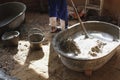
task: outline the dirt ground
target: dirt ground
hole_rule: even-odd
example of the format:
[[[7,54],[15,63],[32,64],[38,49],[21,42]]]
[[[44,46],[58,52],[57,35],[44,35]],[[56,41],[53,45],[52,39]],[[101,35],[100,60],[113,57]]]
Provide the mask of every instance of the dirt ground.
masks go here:
[[[88,77],[82,72],[76,72],[71,70],[64,66],[56,53],[53,48],[51,43],[52,39],[55,34],[51,34],[50,32],[50,28],[48,25],[48,18],[49,18],[47,14],[33,13],[26,13],[26,19],[25,24],[22,25],[19,29],[20,33],[21,33],[19,41],[18,47],[5,47],[2,45],[0,47],[0,67],[4,69],[8,75],[14,76],[20,79],[21,80],[120,80],[120,75],[119,77],[120,71],[120,49],[118,48],[116,53],[109,62],[107,62],[104,66],[97,70],[93,72],[93,74],[89,77]],[[32,50],[30,49],[30,45],[28,37],[30,29],[32,29],[33,28],[37,28],[41,29],[45,36],[45,39],[41,47],[43,47],[39,50]],[[71,25],[77,22],[78,21],[69,21],[69,25]],[[2,44],[2,42],[0,43]]]

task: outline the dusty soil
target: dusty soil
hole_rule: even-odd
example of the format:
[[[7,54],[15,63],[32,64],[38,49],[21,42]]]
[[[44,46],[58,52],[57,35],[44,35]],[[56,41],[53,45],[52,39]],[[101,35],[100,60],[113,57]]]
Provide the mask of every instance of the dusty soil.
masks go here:
[[[26,15],[26,19],[25,24],[21,25],[21,26],[19,29],[20,33],[21,33],[19,41],[18,47],[4,47],[4,44],[3,46],[1,41],[0,50],[0,67],[4,69],[8,75],[14,76],[22,80],[120,80],[120,75],[119,77],[120,71],[120,48],[119,50],[118,48],[116,53],[109,62],[107,62],[104,66],[97,70],[93,72],[92,76],[88,77],[82,72],[76,72],[69,69],[64,66],[56,53],[53,48],[51,42],[52,39],[55,34],[51,34],[50,32],[50,28],[48,25],[48,16],[47,14],[33,13],[27,13]],[[30,46],[29,39],[28,41],[29,30],[33,28],[37,28],[41,29],[45,36],[45,39],[40,49],[41,50],[36,50],[36,51],[31,49]],[[69,26],[77,22],[75,21],[69,21]]]

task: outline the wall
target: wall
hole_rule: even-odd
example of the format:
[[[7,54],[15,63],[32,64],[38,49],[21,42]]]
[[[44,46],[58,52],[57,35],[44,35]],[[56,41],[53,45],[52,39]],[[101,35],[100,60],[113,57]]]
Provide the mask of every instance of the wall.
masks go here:
[[[119,16],[120,18],[120,0],[105,0],[104,7],[104,15],[106,13],[111,15],[113,17],[117,19]]]
[[[104,0],[103,14],[104,15],[109,15],[116,19],[119,17],[120,17],[120,0]],[[84,5],[84,1],[86,0],[73,0],[74,2],[77,6]],[[98,3],[99,0],[91,0],[92,2],[97,3]],[[72,5],[71,4],[70,0],[66,0],[68,1],[68,5]]]
[[[47,1],[49,0],[0,0],[0,4],[8,2],[16,1],[19,2],[24,2],[22,3],[26,4],[27,8],[27,11],[34,11],[43,12],[47,12],[48,10],[48,5]]]
[[[104,0],[104,4],[103,13],[105,15],[111,15],[112,17],[118,19],[116,18],[120,17],[120,0]],[[27,10],[29,10],[36,11],[34,10],[38,11],[42,11],[46,10],[46,12],[48,7],[46,2],[48,1],[46,0],[0,0],[0,4],[8,1],[19,1],[25,3],[27,6]],[[77,7],[78,6],[84,5],[85,0],[73,0]],[[70,3],[71,0],[67,0],[69,6],[70,4],[71,6],[71,1]],[[97,3],[99,1],[97,0],[90,0]],[[41,2],[42,4],[43,5],[40,4]]]

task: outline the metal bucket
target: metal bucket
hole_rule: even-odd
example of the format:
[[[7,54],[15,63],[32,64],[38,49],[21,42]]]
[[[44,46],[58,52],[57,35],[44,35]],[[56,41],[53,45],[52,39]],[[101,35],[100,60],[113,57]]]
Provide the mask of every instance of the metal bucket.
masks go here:
[[[37,50],[41,48],[42,43],[44,40],[44,35],[41,30],[37,28],[34,28],[29,31],[28,39],[30,43],[30,48],[33,50]]]
[[[2,36],[2,40],[5,46],[18,46],[19,37],[20,33],[17,31],[8,31],[10,32],[5,32]]]
[[[110,60],[113,55],[115,54],[116,50],[116,48],[120,45],[119,38],[119,27],[115,25],[109,23],[97,21],[87,21],[89,22],[84,22],[86,28],[88,32],[91,31],[91,32],[98,31],[106,33],[112,36],[111,40],[118,40],[118,42],[117,46],[112,49],[111,52],[107,53],[106,54],[106,55],[92,59],[77,58],[77,57],[67,55],[65,52],[60,49],[60,44],[61,40],[63,40],[69,37],[73,37],[73,39],[76,35],[77,33],[78,35],[78,36],[82,34],[82,31],[83,33],[81,26],[80,28],[79,23],[76,24],[71,27],[73,28],[68,29],[57,34],[56,35],[53,39],[52,43],[54,50],[58,53],[56,54],[60,55],[60,58],[63,64],[70,69],[74,70],[75,71],[88,71],[86,70],[90,71],[89,70],[93,71],[100,68],[101,67],[109,60]],[[103,36],[106,37],[108,36]]]
[[[0,4],[0,36],[7,31],[14,30],[16,29],[24,22],[25,18],[26,5],[24,3],[18,2],[5,2],[7,3]]]

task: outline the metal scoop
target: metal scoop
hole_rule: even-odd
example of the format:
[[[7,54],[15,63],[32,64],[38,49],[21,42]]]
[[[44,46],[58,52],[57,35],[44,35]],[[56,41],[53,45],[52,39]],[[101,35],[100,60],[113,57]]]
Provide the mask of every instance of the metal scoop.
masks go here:
[[[81,26],[85,34],[85,38],[90,38],[88,34],[84,25],[82,22],[82,21],[78,13],[77,8],[76,8],[74,3],[73,0],[71,0],[72,5],[75,11],[77,16],[80,23],[80,28]]]

